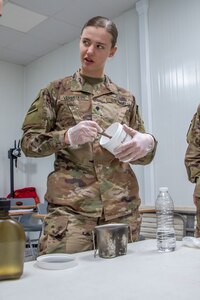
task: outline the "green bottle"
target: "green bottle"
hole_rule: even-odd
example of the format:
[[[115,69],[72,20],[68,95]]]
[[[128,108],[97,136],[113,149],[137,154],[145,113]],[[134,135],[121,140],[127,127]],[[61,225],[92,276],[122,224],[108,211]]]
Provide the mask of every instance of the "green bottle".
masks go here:
[[[25,243],[26,239],[25,234],[23,227],[20,223],[13,219],[9,216],[10,204],[10,200],[2,198],[0,200],[0,280],[13,279],[19,279],[23,272],[24,261],[25,247]]]

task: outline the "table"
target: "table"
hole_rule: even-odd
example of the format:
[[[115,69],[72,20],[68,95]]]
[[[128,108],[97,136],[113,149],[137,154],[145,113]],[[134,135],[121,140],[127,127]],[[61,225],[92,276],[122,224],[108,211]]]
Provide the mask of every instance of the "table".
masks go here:
[[[34,213],[33,216],[34,218],[43,220],[47,215],[47,214]]]
[[[189,214],[193,215],[196,214],[196,207],[194,206],[174,206],[174,211],[178,213]],[[141,205],[139,209],[141,213],[148,212],[155,212],[155,206],[151,206]]]
[[[11,204],[10,211],[9,210],[9,215],[12,217],[19,217],[23,215],[32,213],[36,211],[37,211],[37,206],[35,203],[35,202],[34,198],[11,198],[10,200]]]
[[[22,200],[18,198],[14,198],[10,199],[11,203],[10,212],[9,210],[9,215],[12,217],[20,217],[20,216],[25,214],[29,214],[37,210],[37,206],[34,202],[34,199],[30,198],[26,199],[21,199],[24,201],[20,201]],[[28,203],[26,205],[26,201],[30,203]],[[28,200],[30,201],[27,201]]]
[[[15,219],[20,222],[22,216],[25,215],[34,214],[34,208],[23,208],[19,209],[13,209],[9,210],[9,216]]]
[[[16,209],[12,210],[12,209],[9,211],[9,215],[12,216],[16,216],[28,214],[32,213],[35,211],[32,209]]]
[[[190,248],[182,245],[182,242],[177,242],[177,247],[176,251],[169,253],[158,253],[156,249],[156,240],[146,240],[128,244],[128,250],[126,255],[110,259],[94,258],[94,252],[90,251],[74,254],[79,264],[74,268],[63,270],[50,270],[40,269],[37,265],[35,261],[25,263],[23,276],[18,280],[0,282],[0,300],[16,300],[16,298],[22,300],[44,299],[53,300],[94,300],[107,300],[111,299],[120,300],[172,300],[179,299],[183,300],[194,299],[198,299],[199,295],[200,281],[199,273],[200,271],[200,249]]]
[[[174,212],[177,214],[179,214],[184,217],[185,221],[185,225],[186,235],[189,236],[194,236],[195,226],[196,207],[194,205],[192,206],[175,206],[174,208]],[[155,206],[140,206],[140,213],[155,213]]]

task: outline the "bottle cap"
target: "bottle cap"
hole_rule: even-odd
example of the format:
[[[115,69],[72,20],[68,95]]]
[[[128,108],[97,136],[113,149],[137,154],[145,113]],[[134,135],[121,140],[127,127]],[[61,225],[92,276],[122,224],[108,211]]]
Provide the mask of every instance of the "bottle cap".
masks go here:
[[[10,200],[9,200],[6,198],[0,198],[0,210],[3,211],[9,211],[10,209]]]
[[[159,191],[164,192],[168,191],[168,187],[161,187],[160,186]]]

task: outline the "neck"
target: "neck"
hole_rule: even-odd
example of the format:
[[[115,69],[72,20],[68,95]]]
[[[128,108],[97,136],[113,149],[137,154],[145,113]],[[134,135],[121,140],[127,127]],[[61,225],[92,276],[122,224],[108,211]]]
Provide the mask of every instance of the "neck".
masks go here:
[[[104,78],[100,77],[101,78],[87,76],[81,73],[80,74],[84,80],[88,83],[92,85],[95,85],[103,82],[104,80]]]
[[[97,72],[89,72],[85,71],[82,67],[80,70],[80,72],[81,74],[88,77],[93,78],[104,78],[104,72],[99,72],[101,71]]]

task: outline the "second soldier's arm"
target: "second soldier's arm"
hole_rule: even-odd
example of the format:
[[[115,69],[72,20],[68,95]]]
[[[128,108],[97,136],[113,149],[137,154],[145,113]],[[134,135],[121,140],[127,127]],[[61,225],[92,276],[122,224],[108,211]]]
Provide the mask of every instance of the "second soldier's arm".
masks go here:
[[[188,178],[191,182],[196,184],[194,194],[200,197],[200,104],[197,110],[197,111],[197,112],[194,116],[188,131],[187,136],[188,147],[186,151],[185,160],[185,164],[188,176]]]

